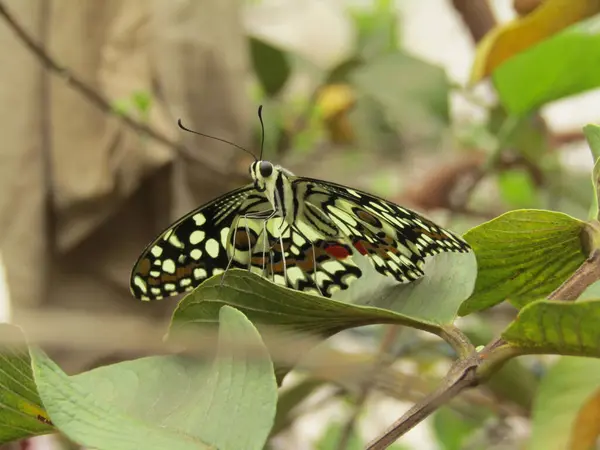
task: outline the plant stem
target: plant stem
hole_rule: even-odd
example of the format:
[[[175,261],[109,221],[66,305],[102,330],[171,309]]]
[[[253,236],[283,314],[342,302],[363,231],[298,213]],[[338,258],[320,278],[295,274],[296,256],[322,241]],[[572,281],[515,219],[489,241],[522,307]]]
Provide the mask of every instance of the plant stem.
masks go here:
[[[391,426],[384,434],[368,445],[367,450],[381,450],[386,448],[396,441],[396,440],[425,419],[441,406],[448,402],[466,388],[473,386],[478,382],[475,376],[475,370],[478,364],[476,354],[469,358],[456,360],[442,383],[438,388],[421,401],[417,403]]]
[[[548,300],[572,301],[576,300],[589,286],[600,279],[600,250],[594,250],[590,256],[567,280],[548,296]]]
[[[455,351],[459,359],[464,359],[474,354],[475,352],[475,348],[469,339],[460,329],[453,325],[443,326],[441,332],[437,334],[448,343]]]

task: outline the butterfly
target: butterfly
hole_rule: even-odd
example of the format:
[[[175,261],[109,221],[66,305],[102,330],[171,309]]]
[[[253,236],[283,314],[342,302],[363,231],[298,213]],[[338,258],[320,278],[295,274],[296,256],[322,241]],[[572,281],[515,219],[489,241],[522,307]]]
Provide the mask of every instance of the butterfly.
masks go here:
[[[248,269],[275,283],[300,291],[331,297],[336,291],[345,289],[362,274],[352,256],[359,255],[366,257],[380,274],[392,277],[400,283],[407,283],[418,279],[424,275],[422,268],[426,256],[444,252],[467,252],[471,249],[463,239],[413,211],[368,193],[342,185],[316,179],[296,176],[286,169],[261,158],[265,135],[260,106],[258,112],[263,130],[263,143],[260,156],[249,167],[252,183],[229,192],[188,213],[166,229],[147,246],[134,265],[130,280],[130,289],[133,295],[142,300],[158,300],[193,290],[208,278],[235,268]],[[211,137],[185,128],[179,120],[179,126],[186,131]],[[227,142],[251,154],[248,150]]]

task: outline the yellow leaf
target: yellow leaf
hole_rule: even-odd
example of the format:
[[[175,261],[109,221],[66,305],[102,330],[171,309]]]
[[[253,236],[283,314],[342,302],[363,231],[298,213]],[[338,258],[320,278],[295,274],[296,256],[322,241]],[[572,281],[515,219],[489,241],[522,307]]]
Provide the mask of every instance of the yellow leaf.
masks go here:
[[[589,450],[594,449],[600,432],[600,391],[596,391],[596,393],[589,399],[585,403],[579,411],[572,428],[568,450]]]
[[[355,102],[355,95],[351,86],[347,84],[331,84],[323,87],[320,91],[316,102],[320,109],[325,119],[329,119],[339,114],[347,111]]]
[[[355,136],[351,125],[348,118],[348,112],[357,100],[353,88],[347,84],[332,84],[323,87],[319,93],[316,103],[322,113],[324,122],[331,140],[337,144],[347,144],[352,142]]]
[[[496,27],[483,38],[478,45],[471,73],[470,83],[475,83],[488,76],[505,61],[514,55],[521,52],[567,27],[577,22],[600,12],[600,0],[546,0],[530,13],[511,22]]]

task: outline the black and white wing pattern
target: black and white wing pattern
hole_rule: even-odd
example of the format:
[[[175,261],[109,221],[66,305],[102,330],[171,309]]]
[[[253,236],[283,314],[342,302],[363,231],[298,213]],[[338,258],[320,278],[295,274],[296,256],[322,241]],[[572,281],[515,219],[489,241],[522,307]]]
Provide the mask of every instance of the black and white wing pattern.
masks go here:
[[[413,281],[423,276],[422,266],[426,256],[446,251],[467,252],[471,249],[462,239],[414,212],[372,195],[340,185],[319,180],[290,176],[288,214],[283,217],[277,215],[267,197],[252,184],[230,192],[206,204],[184,216],[150,243],[136,262],[131,275],[130,288],[134,296],[143,300],[155,300],[189,291],[208,278],[234,268],[247,269],[283,286],[328,297],[338,290],[348,288],[362,273],[351,257],[356,254],[366,256],[378,272],[402,283]]]
[[[206,279],[232,268],[245,268],[274,282],[300,291],[311,292],[329,297],[337,290],[346,289],[351,282],[361,276],[361,271],[351,259],[353,250],[349,245],[327,238],[301,222],[289,224],[278,217],[273,217],[273,210],[265,195],[250,185],[230,192],[191,212],[172,225],[147,246],[133,268],[129,286],[133,295],[143,300],[157,300],[192,290]]]
[[[241,265],[245,265],[252,271],[276,283],[296,290],[330,297],[334,292],[348,288],[350,284],[361,276],[361,271],[352,259],[353,248],[343,240],[329,239],[316,229],[299,220],[290,225],[279,218],[272,218],[267,221],[253,220],[249,223],[243,217],[238,232],[244,233],[244,230],[256,230],[250,233],[256,237],[257,244],[254,248],[249,263],[236,257],[236,261]],[[267,241],[261,238],[266,235]]]
[[[163,232],[147,246],[135,264],[131,274],[130,288],[133,295],[143,300],[158,300],[165,297],[189,291],[208,278],[226,270],[230,261],[227,249],[232,237],[232,229],[239,215],[268,213],[273,210],[266,197],[254,189],[254,185],[248,185],[227,193],[191,212],[183,217]],[[231,266],[236,267],[234,260]]]
[[[302,177],[295,177],[292,182],[295,190],[301,198],[299,202],[304,206],[300,217],[331,239],[336,238],[351,244],[357,252],[367,257],[379,273],[393,277],[401,283],[413,281],[423,276],[422,266],[426,256],[444,252],[467,252],[471,250],[468,244],[458,236],[414,212],[383,199],[361,191],[333,183]]]

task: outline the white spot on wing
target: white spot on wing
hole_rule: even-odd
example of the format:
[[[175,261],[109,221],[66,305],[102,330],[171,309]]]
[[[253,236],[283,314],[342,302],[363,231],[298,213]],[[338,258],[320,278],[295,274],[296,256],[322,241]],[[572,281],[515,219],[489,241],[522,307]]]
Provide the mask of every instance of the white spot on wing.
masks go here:
[[[193,216],[193,219],[197,226],[199,226],[203,225],[206,221],[204,214],[200,213],[198,213]]]
[[[212,238],[206,241],[205,248],[207,252],[212,258],[216,258],[219,254],[219,251],[220,247],[218,242],[213,238]]]
[[[228,227],[224,227],[221,231],[221,242],[224,248],[226,248],[228,247],[228,243],[229,229]]]
[[[204,239],[205,235],[204,231],[199,230],[195,230],[190,234],[189,239],[190,244],[195,245],[199,243]]]
[[[191,258],[195,260],[199,260],[202,256],[202,252],[200,249],[194,248],[190,253]]]
[[[163,252],[163,248],[158,245],[154,245],[151,250],[152,255],[156,257],[157,258],[161,256]]]
[[[140,289],[142,293],[146,294],[147,292],[147,286],[144,280],[139,276],[135,276],[134,279],[134,284]]]
[[[184,248],[184,246],[179,239],[173,232],[169,237],[168,240],[169,243],[173,246],[177,248]]]
[[[197,268],[195,269],[194,270],[194,278],[199,279],[201,279],[206,278],[207,274],[206,270],[202,268]]]
[[[172,259],[167,259],[163,261],[162,266],[163,271],[170,274],[174,274],[176,269],[176,265]]]
[[[334,260],[330,260],[325,262],[321,264],[322,268],[328,272],[334,274],[338,271],[344,271],[345,269],[344,265],[339,262]]]

